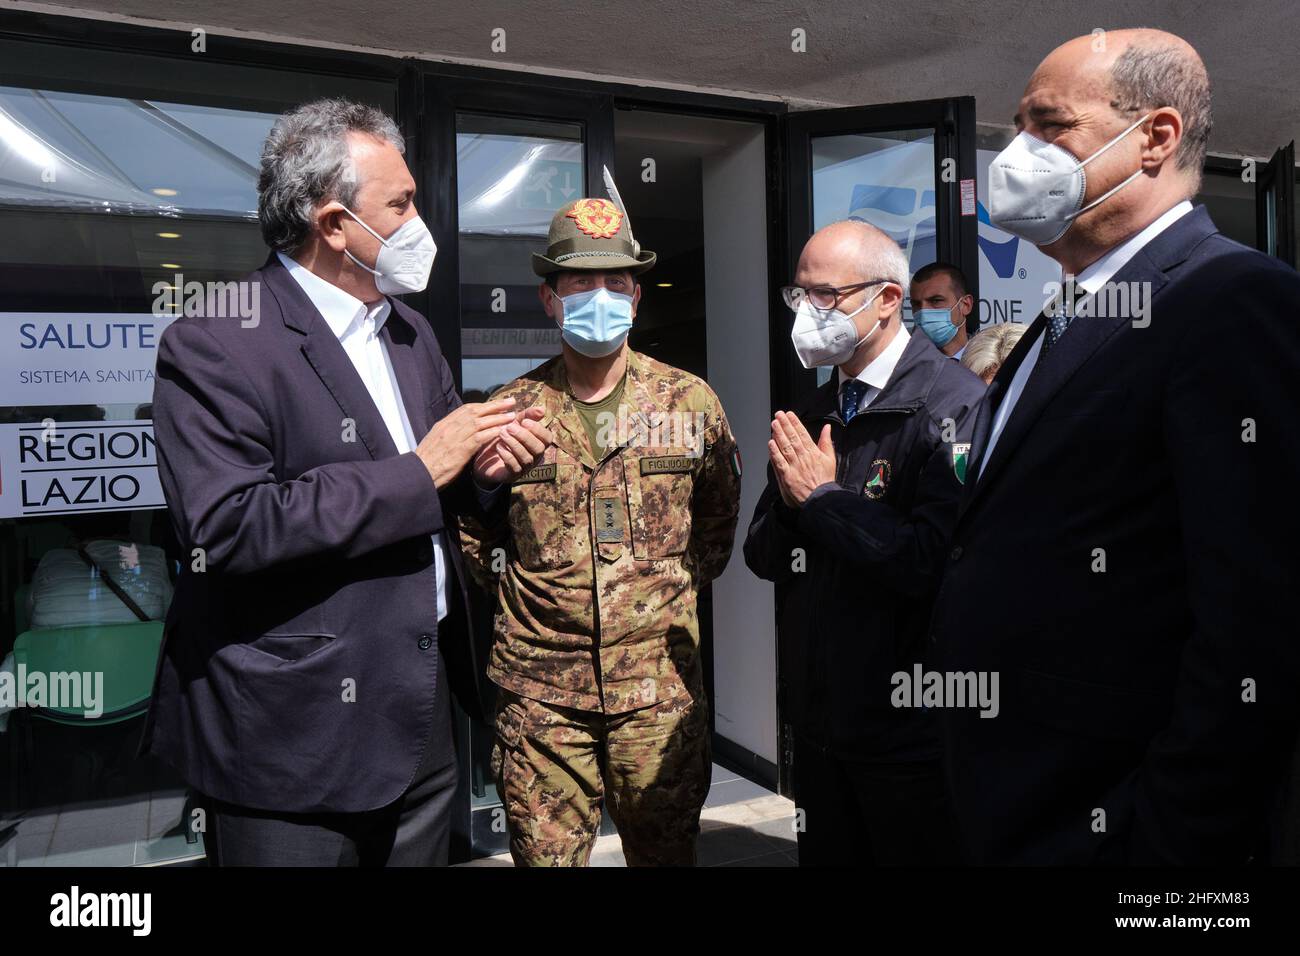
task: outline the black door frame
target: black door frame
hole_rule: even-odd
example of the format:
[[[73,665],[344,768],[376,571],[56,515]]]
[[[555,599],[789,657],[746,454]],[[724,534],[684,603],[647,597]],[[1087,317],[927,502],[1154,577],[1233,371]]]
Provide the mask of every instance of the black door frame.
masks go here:
[[[816,389],[816,371],[804,369],[789,344],[790,314],[779,297],[779,287],[793,277],[802,248],[813,229],[812,168],[812,139],[818,136],[863,133],[884,133],[905,130],[932,130],[934,138],[934,180],[936,191],[936,253],[939,259],[957,265],[966,276],[975,302],[979,302],[979,269],[976,214],[961,215],[961,182],[976,180],[975,98],[971,97],[950,98],[791,113],[783,117],[781,142],[786,154],[779,168],[784,173],[783,244],[780,252],[778,278],[774,283],[770,348],[773,410],[792,407]],[[789,729],[783,720],[778,727],[779,791],[790,795],[792,752]],[[943,167],[945,159],[956,159],[956,176],[945,182]],[[978,330],[978,308],[968,318],[968,334]],[[781,676],[778,633],[778,688]]]
[[[583,129],[585,195],[601,183],[601,167],[613,164],[613,125],[612,96],[606,92],[583,89],[559,90],[537,86],[536,78],[518,74],[494,75],[496,71],[474,71],[480,75],[466,75],[461,70],[431,69],[410,63],[407,84],[420,99],[401,114],[411,136],[416,136],[415,165],[428,224],[438,245],[439,269],[435,269],[420,310],[429,319],[459,387],[461,383],[461,316],[456,145],[456,114],[472,113],[576,123]]]
[[[1296,219],[1295,200],[1296,182],[1300,175],[1295,166],[1295,140],[1275,151],[1269,161],[1258,168],[1255,186],[1256,214],[1256,247],[1280,259],[1292,267],[1296,267]]]
[[[812,141],[814,137],[858,133],[866,134],[931,129],[934,139],[937,251],[938,259],[956,264],[965,274],[975,301],[980,301],[976,214],[961,215],[961,182],[976,182],[975,99],[970,96],[790,113],[783,119],[783,144],[787,152],[783,168],[786,177],[785,242],[781,269],[784,276],[793,276],[802,247],[812,230]],[[786,408],[816,389],[816,373],[801,366],[788,343],[789,318],[783,314],[781,323],[773,323],[771,344],[773,393],[779,407]],[[947,159],[956,159],[956,176],[945,182],[943,163]],[[978,308],[968,318],[968,334],[978,330]],[[788,313],[779,300],[779,287],[777,283],[775,308]]]
[[[778,119],[785,106],[775,101],[758,101],[548,77],[544,87],[533,76],[490,69],[411,64],[402,84],[406,105],[402,117],[421,192],[425,197],[426,218],[438,244],[439,263],[423,301],[411,302],[429,318],[459,386],[461,379],[461,318],[458,210],[455,147],[456,114],[463,112],[577,123],[583,127],[586,195],[605,195],[601,167],[614,168],[616,110],[641,110],[762,123],[766,135],[769,190],[777,180],[773,163]],[[504,836],[492,829],[492,814],[470,809],[470,781],[465,773],[461,782],[463,793],[458,801],[456,850],[465,850],[464,838],[479,848],[504,849]],[[715,755],[775,788],[777,782],[777,766],[715,736]],[[778,203],[770,200],[768,214],[769,277],[779,274],[772,266],[779,237]],[[480,627],[490,621],[491,608],[476,595],[475,617]],[[468,716],[457,713],[459,739],[468,740],[472,730]],[[769,321],[785,321],[774,314]]]

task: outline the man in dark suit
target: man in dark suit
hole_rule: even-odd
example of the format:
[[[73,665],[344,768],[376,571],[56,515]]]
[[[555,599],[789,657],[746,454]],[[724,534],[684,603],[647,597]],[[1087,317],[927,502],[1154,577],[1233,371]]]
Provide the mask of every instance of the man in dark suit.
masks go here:
[[[161,481],[185,561],[167,622],[144,746],[176,767],[205,798],[208,855],[217,864],[418,865],[445,863],[456,776],[448,689],[456,685],[471,712],[477,673],[467,636],[465,575],[446,534],[458,513],[498,508],[506,497],[494,490],[532,464],[550,440],[534,413],[515,414],[507,402],[463,405],[438,345],[423,318],[389,294],[423,290],[433,261],[434,242],[414,210],[414,182],[401,155],[403,141],[391,120],[376,109],[338,100],[313,102],[279,118],[263,147],[258,216],[272,256],[252,277],[260,314],[233,319],[207,314],[180,318],[160,340],[154,406]]]
[[[1203,208],[1192,209],[1210,126],[1209,80],[1197,52],[1176,36],[1141,29],[1075,39],[1046,58],[1028,83],[1016,120],[1020,135],[991,165],[989,203],[992,220],[1038,245],[1075,279],[1062,304],[1035,320],[994,380],[976,421],[972,463],[931,628],[940,668],[1000,674],[1000,711],[994,720],[967,708],[942,711],[949,779],[966,855],[976,863],[1241,864],[1258,855],[1280,772],[1295,741],[1300,697],[1300,647],[1287,601],[1298,580],[1293,500],[1300,464],[1292,418],[1300,372],[1300,343],[1293,330],[1300,278],[1290,267],[1222,236]],[[1019,588],[998,616],[971,613],[973,596],[1004,591],[1010,581]]]
[[[779,693],[784,721],[789,723],[793,794],[801,821],[797,835],[800,866],[948,865],[956,855],[934,711],[911,706],[898,692],[903,680],[928,659],[927,625],[964,476],[974,411],[985,391],[981,381],[937,349],[924,333],[903,329],[899,318],[909,281],[907,258],[893,238],[864,221],[843,221],[826,226],[807,241],[792,285],[782,291],[795,315],[791,339],[804,366],[836,366],[829,380],[793,412],[778,411],[771,427],[769,482],[755,509],[743,549],[751,571],[776,585],[780,647]]]

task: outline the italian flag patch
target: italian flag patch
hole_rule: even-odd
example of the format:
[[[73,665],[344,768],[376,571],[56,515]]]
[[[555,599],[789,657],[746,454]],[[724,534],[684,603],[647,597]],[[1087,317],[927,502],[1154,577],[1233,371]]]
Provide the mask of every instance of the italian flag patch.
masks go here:
[[[954,472],[959,482],[964,485],[967,472],[967,468],[969,453],[971,447],[970,443],[954,443],[952,446],[952,459]]]

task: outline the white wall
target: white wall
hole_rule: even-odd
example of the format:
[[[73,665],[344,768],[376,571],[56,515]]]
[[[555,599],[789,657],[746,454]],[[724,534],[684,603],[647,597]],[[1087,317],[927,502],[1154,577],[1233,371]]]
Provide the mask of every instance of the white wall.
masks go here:
[[[770,385],[768,337],[766,190],[764,135],[761,127],[736,124],[737,142],[706,155],[703,168],[708,380],[720,397],[740,447],[743,461],[742,502],[735,551],[726,572],[714,584],[714,707],[718,734],[776,764],[778,755],[776,701],[776,639],[772,585],[755,577],[744,564],[741,548],[749,521],[764,484],[770,419]]]

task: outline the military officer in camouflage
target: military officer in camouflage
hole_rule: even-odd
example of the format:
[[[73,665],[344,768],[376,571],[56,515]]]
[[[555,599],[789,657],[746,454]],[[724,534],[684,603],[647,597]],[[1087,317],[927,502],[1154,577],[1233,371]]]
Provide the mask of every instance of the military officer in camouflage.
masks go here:
[[[518,408],[540,406],[554,443],[530,470],[520,475],[494,515],[461,524],[461,539],[475,576],[497,600],[489,675],[499,688],[493,767],[506,812],[512,855],[517,865],[586,865],[598,831],[602,802],[614,818],[628,865],[691,865],[710,774],[709,709],[703,687],[696,606],[699,590],[723,571],[732,549],[739,503],[740,459],[718,396],[701,379],[631,350],[625,341],[642,292],[635,277],[654,265],[655,253],[639,250],[623,211],[606,199],[581,199],[559,210],[551,223],[547,253],[532,257],[544,309],[562,328],[563,353],[498,391],[495,398],[514,397]]]

